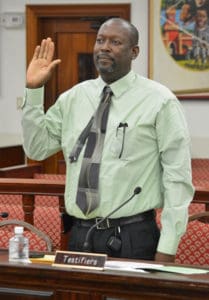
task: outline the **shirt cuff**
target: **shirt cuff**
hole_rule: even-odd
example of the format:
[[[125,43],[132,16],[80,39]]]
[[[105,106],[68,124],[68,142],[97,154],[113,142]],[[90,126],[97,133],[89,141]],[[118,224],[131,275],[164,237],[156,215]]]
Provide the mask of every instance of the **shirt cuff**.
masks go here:
[[[22,109],[26,104],[33,105],[43,105],[44,101],[44,87],[40,87],[42,88],[33,89],[25,88],[23,100],[21,107]]]
[[[171,237],[165,236],[161,236],[158,244],[157,251],[162,253],[171,254],[169,255],[174,255],[176,254],[181,237],[179,236],[174,237],[170,236]]]

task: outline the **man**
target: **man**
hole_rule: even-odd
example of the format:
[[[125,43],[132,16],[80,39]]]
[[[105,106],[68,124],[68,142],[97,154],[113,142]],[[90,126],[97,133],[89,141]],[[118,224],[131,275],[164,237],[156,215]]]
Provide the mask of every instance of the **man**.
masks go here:
[[[42,41],[41,46],[37,46],[34,55],[27,72],[27,86],[23,108],[23,118],[22,122],[24,138],[24,148],[28,156],[33,159],[41,160],[62,149],[65,157],[67,170],[66,179],[65,204],[68,214],[73,217],[73,225],[70,236],[69,250],[82,251],[88,230],[97,222],[97,218],[105,217],[132,195],[136,187],[141,187],[142,191],[128,203],[114,213],[108,221],[94,230],[90,239],[91,252],[106,252],[109,256],[147,259],[161,261],[174,261],[175,255],[179,241],[186,228],[188,214],[187,209],[193,195],[190,164],[189,136],[184,116],[180,104],[174,95],[165,87],[155,82],[140,76],[131,70],[131,62],[139,55],[138,38],[138,30],[124,19],[114,18],[105,22],[98,31],[94,49],[94,62],[100,76],[96,79],[83,82],[62,94],[54,105],[44,115],[43,108],[43,86],[49,78],[55,66],[60,63],[59,59],[53,60],[54,45],[50,38]],[[85,158],[88,143],[92,146],[87,137],[83,146],[81,140],[86,130],[90,136],[93,126],[90,120],[97,119],[95,112],[99,104],[102,91],[107,84],[112,92],[103,149],[97,144],[96,148],[101,150],[102,154],[99,171],[99,182],[98,191],[99,205],[89,212],[83,213],[77,202],[80,186],[81,178],[88,178],[86,185],[97,180],[90,178],[88,172],[82,170],[84,161],[89,168],[96,165]],[[159,230],[156,224],[154,209],[163,207],[162,218],[162,228],[159,239]],[[92,133],[100,135],[102,131],[97,129]],[[74,154],[81,151],[75,160]],[[100,157],[97,151],[95,157]],[[92,173],[93,178],[96,172]]]

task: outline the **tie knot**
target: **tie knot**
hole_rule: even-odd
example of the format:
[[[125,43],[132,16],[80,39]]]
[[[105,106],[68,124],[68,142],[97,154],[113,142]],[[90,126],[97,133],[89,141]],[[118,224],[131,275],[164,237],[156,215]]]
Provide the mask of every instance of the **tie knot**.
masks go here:
[[[103,90],[103,94],[105,95],[110,94],[108,95],[113,95],[113,93],[110,87],[109,86],[105,86]]]
[[[101,102],[106,103],[106,102],[110,102],[111,98],[111,97],[113,94],[113,93],[110,87],[109,86],[105,86],[103,90],[103,93]]]

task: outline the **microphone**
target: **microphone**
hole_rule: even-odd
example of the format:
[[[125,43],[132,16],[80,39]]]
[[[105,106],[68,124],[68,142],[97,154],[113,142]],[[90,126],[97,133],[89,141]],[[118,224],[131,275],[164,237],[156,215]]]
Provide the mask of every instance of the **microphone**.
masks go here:
[[[8,217],[9,214],[6,212],[1,212],[0,215],[0,217],[4,218]]]
[[[87,252],[91,252],[91,249],[90,240],[93,230],[100,224],[104,221],[106,220],[117,211],[125,205],[131,200],[135,197],[135,195],[139,194],[141,191],[141,187],[136,187],[134,190],[134,191],[130,198],[129,198],[124,202],[112,211],[106,216],[102,218],[96,223],[92,226],[91,226],[86,235],[86,237],[83,246],[83,251]]]

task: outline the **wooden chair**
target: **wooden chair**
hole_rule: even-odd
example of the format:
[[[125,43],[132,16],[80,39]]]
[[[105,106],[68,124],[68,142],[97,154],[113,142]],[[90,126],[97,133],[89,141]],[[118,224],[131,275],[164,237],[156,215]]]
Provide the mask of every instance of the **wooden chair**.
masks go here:
[[[61,216],[59,208],[59,199],[57,196],[37,195],[35,197],[34,221],[34,225],[38,228],[46,233],[51,239],[53,243],[53,249],[55,250],[61,248]],[[52,181],[59,180],[65,181],[65,175],[57,174],[34,173],[34,179],[44,179]]]
[[[24,234],[29,240],[29,248],[30,250],[41,251],[47,251],[51,252],[52,250],[52,242],[47,234],[38,229],[34,226],[26,222],[21,220],[12,219],[8,219],[6,220],[0,221],[0,237],[1,235],[0,244],[0,248],[4,248],[8,249],[9,244],[9,240],[14,234],[14,227],[17,226],[22,226],[28,230],[24,230]],[[2,227],[7,227],[3,229],[2,231]]]
[[[34,195],[33,210],[33,224],[37,228],[46,233],[51,239],[53,243],[53,250],[60,249],[62,248],[61,234],[61,227],[60,208],[59,197],[55,195],[47,195],[47,193]],[[0,168],[0,177],[5,178],[28,178],[46,180],[53,182],[56,181],[64,181],[65,177],[64,170],[62,174],[47,174],[43,173],[43,169],[41,163],[32,163],[34,164],[26,165],[28,164],[4,168]],[[0,194],[0,211],[8,211],[10,219],[24,220],[23,196],[21,194],[7,193],[9,194]],[[64,169],[64,161],[61,161],[61,165]],[[25,206],[28,216],[28,207]],[[32,221],[24,219],[29,223]]]
[[[200,265],[204,265],[209,266],[209,211],[205,211],[205,205],[201,203],[191,203],[189,207],[189,220],[186,232],[182,237],[180,242],[178,248],[175,260],[175,262],[179,264]],[[156,212],[156,220],[159,227],[161,228],[161,211],[159,208]]]
[[[66,249],[68,241],[68,236],[63,233],[63,226],[61,220],[61,215],[65,212],[64,201],[65,180],[58,179],[30,178],[0,178],[0,211],[8,211],[10,219],[17,219],[28,223],[34,226],[49,236],[53,244],[53,251],[60,249]],[[16,214],[17,209],[18,213]]]
[[[176,263],[181,264],[199,265],[208,266],[209,264],[209,211],[204,211],[202,212],[196,213],[190,216],[189,221],[186,232],[183,236],[180,242],[176,256]]]

